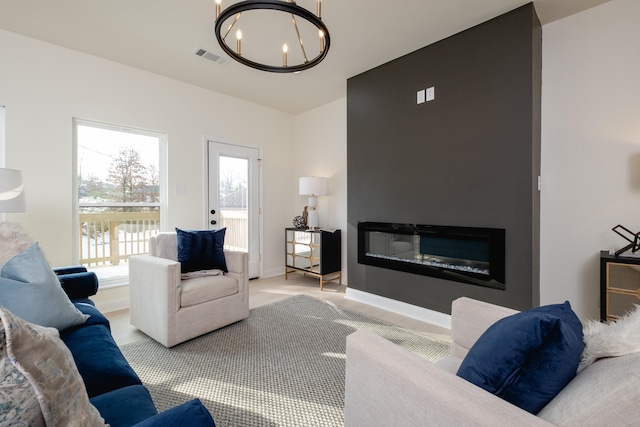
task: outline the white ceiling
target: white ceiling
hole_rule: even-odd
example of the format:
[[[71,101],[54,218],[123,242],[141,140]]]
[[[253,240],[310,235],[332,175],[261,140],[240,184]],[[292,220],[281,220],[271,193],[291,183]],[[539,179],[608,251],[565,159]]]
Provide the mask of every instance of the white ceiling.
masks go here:
[[[107,59],[294,114],[306,111],[346,96],[346,79],[526,4],[528,0],[322,0],[322,19],[330,30],[331,44],[327,57],[318,66],[298,74],[267,73],[249,68],[232,60],[220,65],[193,55],[197,47],[224,56],[214,36],[215,3],[210,0],[0,0],[0,28]],[[610,0],[534,0],[534,6],[543,25]],[[259,29],[243,28],[243,53],[252,48],[277,51],[276,55],[281,55],[281,48],[268,37],[255,37]],[[315,0],[298,0],[297,4],[315,12]],[[304,42],[310,52],[317,40]],[[223,0],[223,8],[237,1]],[[262,34],[273,34],[266,26]],[[317,55],[317,49],[307,56]]]

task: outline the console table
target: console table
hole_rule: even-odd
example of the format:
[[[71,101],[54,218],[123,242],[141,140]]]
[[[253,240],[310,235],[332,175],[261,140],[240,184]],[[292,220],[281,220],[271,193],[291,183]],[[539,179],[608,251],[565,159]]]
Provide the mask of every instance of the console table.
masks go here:
[[[320,290],[322,290],[325,282],[338,280],[340,285],[342,284],[341,261],[341,230],[311,230],[295,228],[285,228],[285,279],[287,280],[290,273],[297,272],[320,279]]]
[[[607,321],[616,319],[634,308],[634,304],[640,304],[640,257],[625,256],[623,255],[617,256],[611,255],[606,251],[601,251],[600,258],[600,271],[601,321]]]

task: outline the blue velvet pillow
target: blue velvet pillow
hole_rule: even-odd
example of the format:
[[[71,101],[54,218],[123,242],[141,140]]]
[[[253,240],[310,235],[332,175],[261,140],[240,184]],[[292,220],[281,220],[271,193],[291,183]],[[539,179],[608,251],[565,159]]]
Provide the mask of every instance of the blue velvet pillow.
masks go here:
[[[203,405],[199,399],[192,399],[192,400],[167,410],[143,421],[133,427],[163,427],[167,426],[176,427],[215,427],[215,423],[210,413]]]
[[[564,388],[575,376],[584,346],[582,324],[567,302],[563,304],[549,305],[525,311],[500,320],[490,327],[477,341],[470,350],[459,368],[457,375],[509,402],[535,415]]]
[[[223,250],[226,228],[215,230],[183,230],[176,228],[178,253],[178,260],[181,264],[181,273],[186,273],[196,271],[217,269],[228,272]]]
[[[142,385],[130,385],[104,393],[90,399],[91,404],[97,409],[107,424],[111,427],[130,427],[159,414],[147,389]]]

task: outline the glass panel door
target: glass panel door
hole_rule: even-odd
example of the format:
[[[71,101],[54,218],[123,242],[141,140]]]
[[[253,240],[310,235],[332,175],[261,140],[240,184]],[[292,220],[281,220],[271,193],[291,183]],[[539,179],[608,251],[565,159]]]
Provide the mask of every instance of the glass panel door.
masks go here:
[[[209,176],[208,227],[214,229],[226,227],[225,240],[225,249],[248,252],[249,259],[249,278],[255,278],[260,276],[260,226],[259,216],[260,212],[259,203],[259,149],[209,141]]]

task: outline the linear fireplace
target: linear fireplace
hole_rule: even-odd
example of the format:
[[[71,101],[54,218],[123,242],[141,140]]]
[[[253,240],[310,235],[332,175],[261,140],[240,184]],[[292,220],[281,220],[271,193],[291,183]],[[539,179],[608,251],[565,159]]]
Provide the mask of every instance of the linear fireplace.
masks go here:
[[[418,274],[498,289],[505,289],[505,229],[446,226],[368,222],[359,222],[358,227],[358,263]]]

